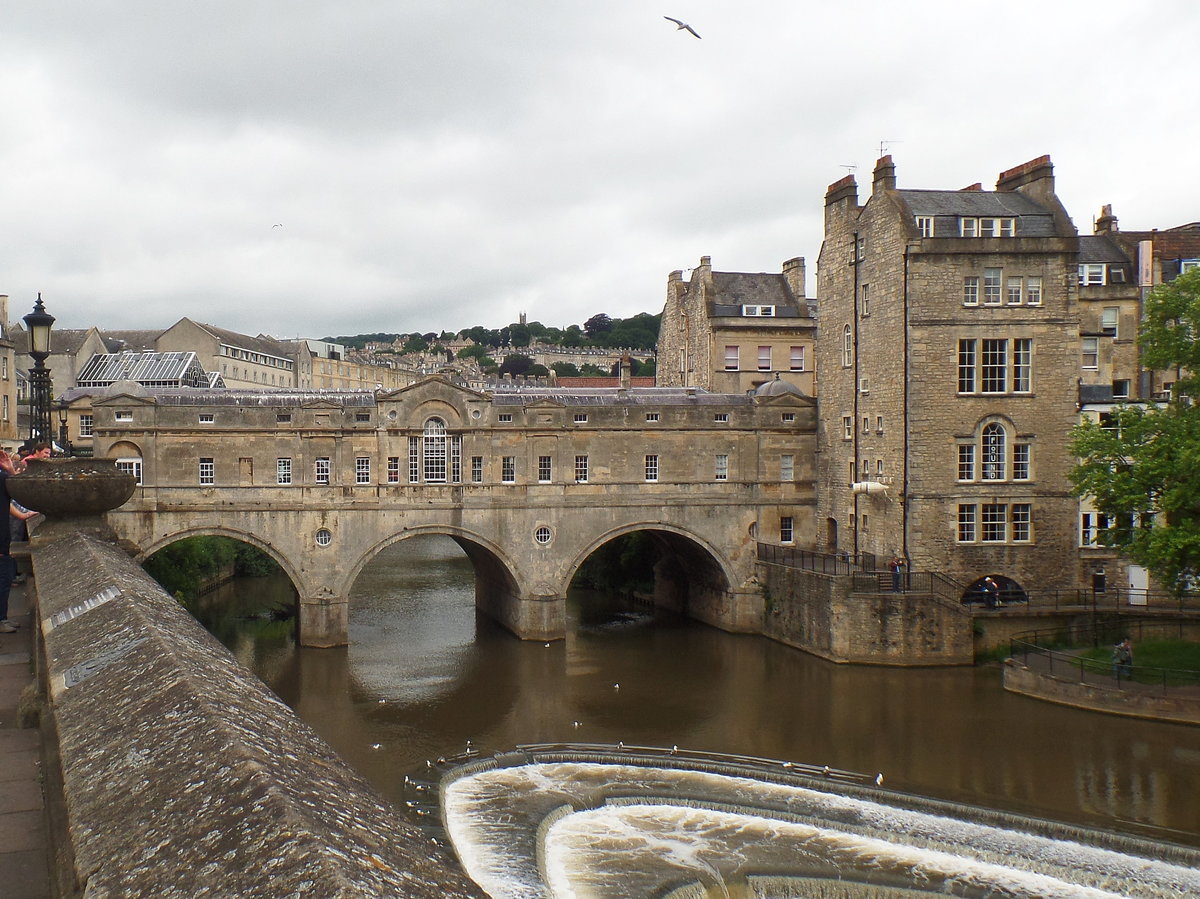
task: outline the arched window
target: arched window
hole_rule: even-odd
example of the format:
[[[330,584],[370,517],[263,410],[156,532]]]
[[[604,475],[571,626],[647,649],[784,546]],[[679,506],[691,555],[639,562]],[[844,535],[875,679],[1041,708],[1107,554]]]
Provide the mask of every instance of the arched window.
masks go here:
[[[853,349],[852,334],[850,326],[846,324],[843,330],[843,367],[851,367],[853,364]]]
[[[981,436],[982,479],[987,480],[1001,480],[1006,478],[1006,433],[1003,426],[995,421],[984,426]]]
[[[425,425],[423,435],[423,469],[425,482],[444,483],[447,479],[447,440],[445,423],[437,418],[430,418]]]

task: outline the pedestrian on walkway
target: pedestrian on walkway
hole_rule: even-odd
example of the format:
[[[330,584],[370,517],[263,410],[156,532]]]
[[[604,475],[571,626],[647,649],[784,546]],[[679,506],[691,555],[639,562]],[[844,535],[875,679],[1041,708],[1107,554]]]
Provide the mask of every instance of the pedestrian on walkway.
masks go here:
[[[9,596],[15,571],[10,553],[11,539],[11,529],[7,527],[0,527],[0,633],[14,633],[17,629],[16,624],[8,620]],[[0,504],[7,509],[11,504],[6,481],[13,472],[13,462],[8,454],[0,451]]]
[[[1131,640],[1126,636],[1122,641],[1115,645],[1113,651],[1113,673],[1115,678],[1128,680],[1132,678],[1133,657]]]
[[[892,577],[892,592],[902,592],[902,582],[903,570],[905,565],[904,560],[897,555],[894,555],[889,565]]]

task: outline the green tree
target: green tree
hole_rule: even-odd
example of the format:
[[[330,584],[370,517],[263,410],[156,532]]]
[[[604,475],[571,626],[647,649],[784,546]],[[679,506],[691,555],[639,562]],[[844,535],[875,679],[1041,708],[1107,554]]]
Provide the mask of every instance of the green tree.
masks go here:
[[[510,354],[505,356],[504,360],[500,367],[500,374],[507,374],[520,375],[529,373],[534,364],[533,360],[528,356],[521,354]]]
[[[1200,455],[1200,405],[1196,404],[1198,385],[1194,372],[1200,369],[1200,270],[1194,270],[1150,292],[1138,341],[1146,367],[1159,370],[1174,369],[1179,373],[1169,401],[1159,405],[1121,405],[1098,421],[1086,421],[1074,430],[1071,450],[1080,461],[1070,474],[1077,495],[1090,497],[1095,508],[1109,517],[1110,525],[1098,533],[1100,543],[1119,548],[1135,562],[1149,569],[1160,584],[1178,593],[1194,584],[1200,569]]]
[[[577,377],[580,373],[578,368],[574,363],[568,362],[555,362],[550,367],[557,375],[565,377]]]
[[[410,336],[402,346],[402,352],[407,354],[410,353],[420,353],[427,349],[429,344],[421,335],[415,334]]]

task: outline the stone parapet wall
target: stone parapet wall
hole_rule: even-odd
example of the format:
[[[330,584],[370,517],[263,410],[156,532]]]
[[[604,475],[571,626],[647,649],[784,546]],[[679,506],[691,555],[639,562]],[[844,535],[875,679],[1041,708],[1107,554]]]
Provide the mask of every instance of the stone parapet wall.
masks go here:
[[[73,880],[63,888],[91,897],[274,897],[300,895],[327,897],[483,897],[452,857],[403,820],[302,721],[246,670],[113,542],[60,529],[35,542],[33,553],[41,630],[40,679],[49,692],[49,732],[56,732],[62,789],[67,845],[58,857],[73,860]]]

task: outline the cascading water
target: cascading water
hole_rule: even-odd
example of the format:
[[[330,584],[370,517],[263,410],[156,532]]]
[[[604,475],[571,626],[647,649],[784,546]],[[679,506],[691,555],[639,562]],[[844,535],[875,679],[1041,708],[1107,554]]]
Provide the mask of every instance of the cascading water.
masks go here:
[[[1187,848],[893,793],[836,772],[826,779],[815,769],[781,771],[780,764],[689,758],[674,751],[642,756],[543,747],[470,763],[446,774],[441,791],[445,828],[468,873],[496,899],[630,899],[651,896],[679,899],[815,897],[841,899],[937,894],[970,897],[1179,897],[1200,895],[1200,851]]]

